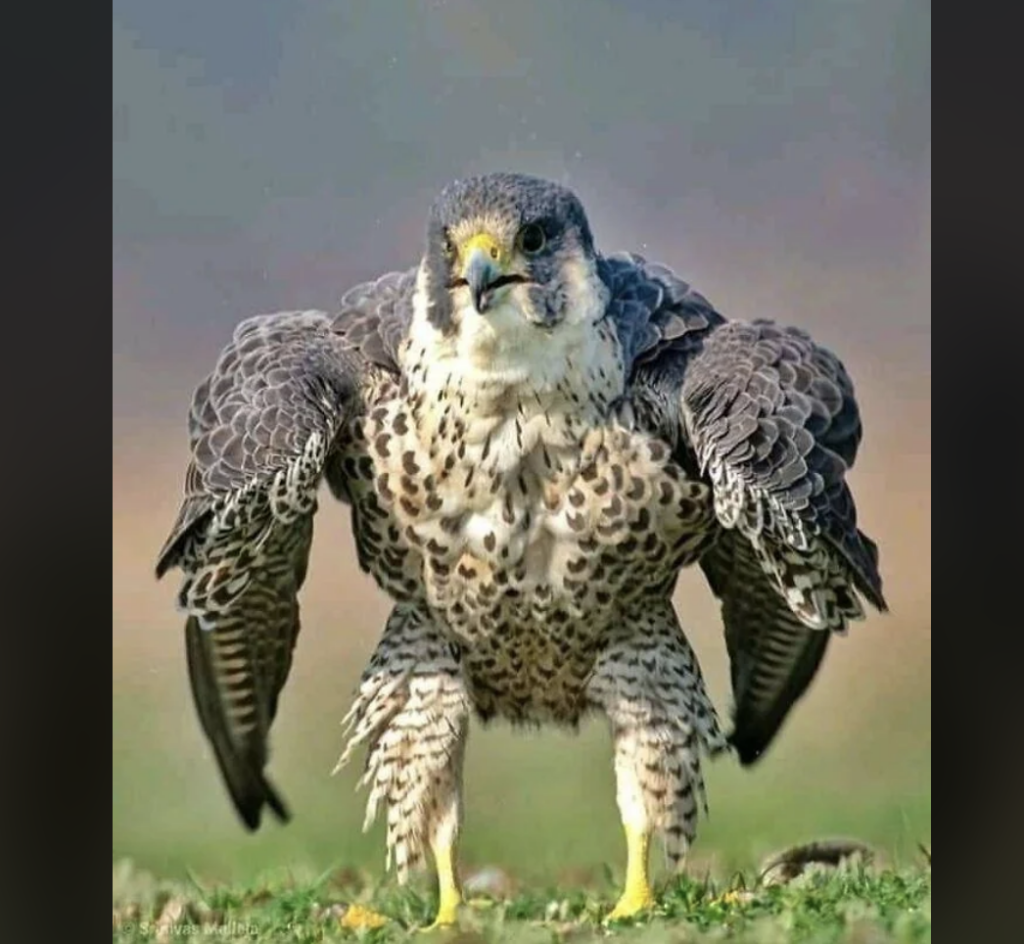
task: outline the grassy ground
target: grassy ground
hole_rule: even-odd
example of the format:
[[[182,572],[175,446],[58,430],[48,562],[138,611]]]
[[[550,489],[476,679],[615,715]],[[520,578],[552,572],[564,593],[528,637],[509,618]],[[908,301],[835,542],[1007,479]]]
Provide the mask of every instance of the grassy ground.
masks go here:
[[[121,861],[114,869],[114,942],[191,941],[319,942],[361,940],[379,944],[409,940],[435,940],[449,944],[585,942],[608,938],[632,942],[699,942],[724,941],[772,944],[787,942],[855,942],[862,944],[931,941],[931,880],[930,861],[904,869],[873,868],[853,859],[834,867],[815,865],[782,882],[760,882],[756,873],[738,874],[723,882],[684,876],[662,886],[656,911],[642,919],[609,925],[603,921],[615,898],[615,887],[609,879],[595,887],[572,890],[524,889],[478,897],[465,910],[458,927],[423,935],[417,930],[430,922],[435,902],[428,892],[398,888],[392,883],[369,887],[361,875],[345,869],[313,877],[266,877],[248,884],[207,884],[200,881],[161,882]],[[348,928],[364,906],[389,919],[381,927]]]

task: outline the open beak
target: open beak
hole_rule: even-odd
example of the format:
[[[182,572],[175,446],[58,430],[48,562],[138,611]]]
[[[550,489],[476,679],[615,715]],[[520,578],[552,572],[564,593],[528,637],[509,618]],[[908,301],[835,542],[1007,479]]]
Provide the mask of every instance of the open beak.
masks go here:
[[[473,306],[478,314],[483,314],[491,302],[492,290],[505,274],[503,253],[497,242],[487,234],[481,234],[472,238],[465,246],[461,276],[469,289]]]

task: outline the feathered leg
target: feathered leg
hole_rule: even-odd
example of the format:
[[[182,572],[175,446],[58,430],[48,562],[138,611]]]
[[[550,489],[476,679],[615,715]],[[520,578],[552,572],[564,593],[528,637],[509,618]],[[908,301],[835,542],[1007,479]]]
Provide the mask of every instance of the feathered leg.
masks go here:
[[[428,845],[436,861],[439,886],[439,905],[435,926],[454,922],[461,898],[456,859],[462,816],[462,774],[470,706],[456,650],[444,638],[428,616],[414,609],[396,606],[361,681],[359,693],[345,720],[351,735],[337,767],[345,766],[357,746],[365,742],[368,747],[365,772],[360,784],[370,787],[364,830],[372,824],[383,801],[387,812],[387,867],[395,866],[400,884],[407,882],[411,870],[423,867]]]
[[[722,750],[726,743],[705,689],[698,662],[681,631],[669,601],[648,602],[644,608],[625,614],[620,628],[602,650],[587,688],[589,697],[609,718],[614,739],[617,800],[627,840],[626,887],[609,919],[629,917],[653,904],[648,861],[650,839],[656,832],[662,836],[670,865],[678,870],[695,835],[698,800],[704,800],[700,756],[701,746],[710,751]]]

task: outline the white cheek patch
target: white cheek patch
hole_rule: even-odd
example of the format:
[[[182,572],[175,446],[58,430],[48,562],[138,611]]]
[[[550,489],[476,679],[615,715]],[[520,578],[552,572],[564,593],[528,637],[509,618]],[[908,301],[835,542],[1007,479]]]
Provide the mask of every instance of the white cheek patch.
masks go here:
[[[593,324],[603,315],[609,300],[608,290],[597,274],[596,267],[592,261],[575,258],[565,263],[563,267],[567,298],[577,300],[576,305],[567,306],[565,317],[566,322],[574,324]]]

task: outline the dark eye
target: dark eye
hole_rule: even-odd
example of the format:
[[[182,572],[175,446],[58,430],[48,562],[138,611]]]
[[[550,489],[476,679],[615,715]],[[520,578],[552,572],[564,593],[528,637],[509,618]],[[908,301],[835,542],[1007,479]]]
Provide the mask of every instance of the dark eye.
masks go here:
[[[452,240],[447,231],[445,231],[443,239],[443,250],[446,257],[451,258],[455,257],[456,249]]]
[[[546,243],[546,235],[542,227],[536,224],[528,224],[520,230],[518,237],[518,243],[521,250],[526,254],[533,255],[541,251],[544,247]]]

